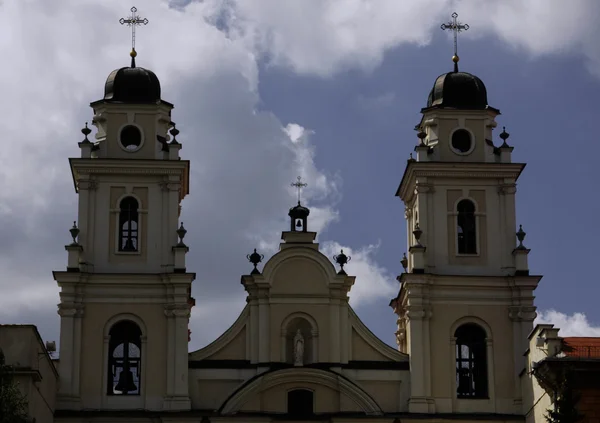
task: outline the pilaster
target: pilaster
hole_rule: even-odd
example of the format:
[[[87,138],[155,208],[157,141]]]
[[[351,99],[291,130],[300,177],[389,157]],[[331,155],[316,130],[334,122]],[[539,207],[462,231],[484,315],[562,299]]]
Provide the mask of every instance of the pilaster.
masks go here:
[[[432,310],[430,306],[422,305],[411,305],[406,307],[406,312],[405,317],[410,328],[408,332],[410,337],[409,343],[410,347],[409,353],[410,359],[411,392],[409,402],[409,412],[414,413],[435,413],[435,403],[431,395],[431,362],[430,327],[429,322],[432,316]]]
[[[84,315],[84,306],[81,304],[69,303],[60,303],[58,313],[61,317],[60,338],[61,354],[59,364],[59,370],[60,378],[57,399],[57,408],[70,409],[77,409],[81,408],[80,396],[81,346],[82,327],[81,322]]]
[[[173,304],[165,307],[165,315],[167,319],[167,344],[168,348],[167,355],[167,388],[163,406],[164,410],[187,410],[191,408],[191,404],[189,396],[188,375],[188,356],[187,333],[190,311],[188,304]]]

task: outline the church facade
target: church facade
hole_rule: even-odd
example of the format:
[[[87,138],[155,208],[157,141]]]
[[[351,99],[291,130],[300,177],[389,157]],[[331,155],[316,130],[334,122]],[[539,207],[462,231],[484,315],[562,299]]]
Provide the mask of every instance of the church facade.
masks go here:
[[[529,274],[523,229],[517,229],[515,205],[516,183],[525,165],[512,162],[506,130],[497,143],[492,135],[500,111],[489,105],[485,86],[480,79],[457,68],[437,78],[422,113],[414,155],[408,161],[396,195],[402,200],[409,234],[397,296],[389,302],[397,320],[397,349],[386,345],[363,324],[347,302],[355,279],[344,270],[345,256],[342,251],[334,264],[320,252],[315,233],[310,231],[310,210],[299,203],[289,210],[290,226],[283,233],[279,251],[263,263],[257,252],[249,257],[256,269],[241,278],[248,302],[233,325],[214,342],[199,350],[188,353],[188,320],[195,302],[190,293],[195,275],[186,269],[185,227],[179,222],[180,202],[189,192],[189,161],[180,157],[179,133],[172,118],[173,105],[162,99],[159,80],[153,72],[136,66],[133,50],[131,66],[112,71],[106,82],[104,98],[91,104],[96,132],[93,142],[86,124],[80,157],[69,159],[78,198],[78,218],[71,231],[73,242],[65,247],[68,255],[67,268],[53,273],[60,290],[60,352],[54,422],[216,422],[326,419],[334,422],[419,420],[532,421],[532,380],[524,370],[536,311],[533,293],[542,277]]]

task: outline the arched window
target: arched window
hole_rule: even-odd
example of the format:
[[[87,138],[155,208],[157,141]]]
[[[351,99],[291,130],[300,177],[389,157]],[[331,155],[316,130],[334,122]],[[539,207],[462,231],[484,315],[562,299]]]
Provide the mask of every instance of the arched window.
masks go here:
[[[487,362],[486,334],[485,330],[478,325],[473,323],[468,323],[461,326],[455,331],[456,345],[456,372],[457,398],[484,398],[488,396]]]
[[[296,389],[294,390],[288,391],[287,400],[287,406],[288,414],[301,417],[313,415],[314,413],[314,395],[311,390],[303,389]]]
[[[138,251],[138,234],[139,222],[138,203],[136,199],[132,197],[126,197],[120,202],[119,223],[119,251],[128,252],[134,252]]]
[[[117,323],[109,331],[107,395],[140,395],[141,346],[141,331],[137,324],[128,320],[124,320]]]
[[[460,201],[457,206],[457,234],[458,254],[477,254],[476,226],[475,207],[472,201],[464,199]]]

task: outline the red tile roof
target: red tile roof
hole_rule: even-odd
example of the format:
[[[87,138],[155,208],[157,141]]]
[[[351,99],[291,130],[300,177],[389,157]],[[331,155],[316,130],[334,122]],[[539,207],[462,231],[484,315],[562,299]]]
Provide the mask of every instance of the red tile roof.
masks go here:
[[[600,337],[565,337],[563,340],[563,351],[567,357],[592,358],[600,358]]]

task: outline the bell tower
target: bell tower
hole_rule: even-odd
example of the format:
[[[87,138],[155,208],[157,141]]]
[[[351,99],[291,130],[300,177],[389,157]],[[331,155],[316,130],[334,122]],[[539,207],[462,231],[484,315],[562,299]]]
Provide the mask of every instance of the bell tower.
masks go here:
[[[524,366],[523,355],[536,313],[533,293],[542,277],[530,275],[527,260],[529,250],[523,244],[525,232],[517,229],[515,199],[517,180],[526,164],[512,162],[507,132],[503,129],[499,143],[494,143],[492,133],[501,112],[488,104],[486,87],[479,77],[458,70],[459,59],[455,49],[453,71],[439,76],[434,83],[417,126],[418,142],[415,148],[416,157],[409,158],[396,195],[404,202],[408,236],[407,255],[401,260],[405,272],[398,277],[400,288],[399,295],[390,302],[398,318],[397,342],[400,351],[410,354],[411,382],[410,411],[422,413],[480,413],[523,414],[520,375]],[[457,22],[455,13],[452,21],[443,25],[442,29],[453,29],[455,35],[468,27]]]
[[[61,317],[60,382],[57,410],[93,409],[97,410],[124,409],[173,410],[189,409],[187,356],[188,352],[188,319],[194,301],[190,294],[195,275],[186,271],[185,256],[188,250],[183,240],[186,231],[179,220],[181,202],[189,191],[189,161],[180,159],[181,144],[175,139],[179,132],[171,118],[172,104],[161,99],[160,83],[154,72],[135,65],[136,51],[132,49],[130,66],[114,70],[106,79],[103,99],[91,103],[93,114],[92,124],[97,128],[94,142],[88,138],[92,131],[86,126],[82,131],[85,137],[80,143],[80,157],[69,159],[78,200],[78,217],[71,231],[73,242],[66,246],[68,261],[66,270],[53,272],[60,289],[59,313]],[[141,20],[132,8],[131,21]]]

